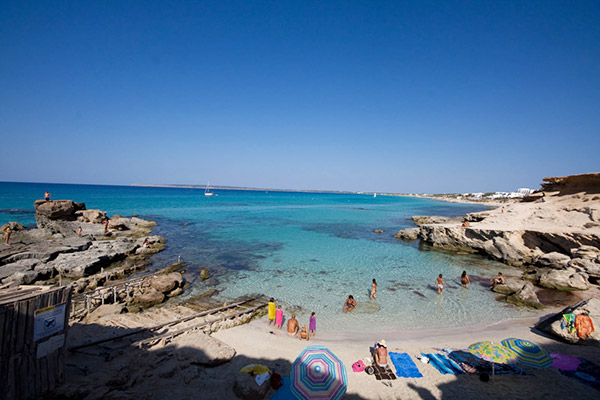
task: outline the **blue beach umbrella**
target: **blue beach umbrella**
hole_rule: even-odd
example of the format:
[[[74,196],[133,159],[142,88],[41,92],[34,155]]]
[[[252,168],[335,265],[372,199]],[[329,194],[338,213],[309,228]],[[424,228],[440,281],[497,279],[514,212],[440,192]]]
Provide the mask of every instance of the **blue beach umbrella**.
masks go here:
[[[552,365],[552,360],[548,353],[541,347],[529,341],[515,338],[510,338],[500,341],[502,345],[509,348],[514,351],[517,355],[518,362],[522,364],[538,368],[546,368]]]
[[[309,346],[302,352],[294,362],[292,366],[291,379],[291,392],[299,399],[303,399],[307,400],[316,399],[338,400],[342,398],[346,392],[347,384],[347,376],[345,367],[341,360],[327,348],[323,346]]]

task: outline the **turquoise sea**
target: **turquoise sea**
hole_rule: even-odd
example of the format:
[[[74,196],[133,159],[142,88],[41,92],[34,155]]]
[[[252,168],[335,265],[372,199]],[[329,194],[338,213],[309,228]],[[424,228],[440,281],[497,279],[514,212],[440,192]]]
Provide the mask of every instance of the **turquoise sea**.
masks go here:
[[[292,306],[301,306],[300,321],[308,320],[309,311],[316,311],[318,329],[326,331],[340,330],[360,332],[465,326],[527,315],[527,311],[497,301],[482,281],[501,271],[510,272],[507,266],[475,256],[446,254],[418,244],[398,241],[392,235],[401,229],[413,226],[411,215],[433,215],[454,216],[485,209],[481,206],[449,203],[417,198],[347,194],[217,190],[212,197],[204,196],[204,191],[197,189],[0,182],[0,225],[15,220],[27,226],[35,226],[33,203],[47,190],[52,193],[52,199],[70,199],[85,203],[88,209],[101,209],[113,214],[129,216],[135,214],[159,223],[154,232],[168,239],[166,250],[154,256],[152,268],[160,268],[181,259],[189,265],[190,290],[187,295],[195,295],[213,287],[219,290],[218,297],[226,299],[249,293],[264,293],[284,305],[284,312]],[[215,279],[210,287],[195,277],[200,267],[207,267]],[[349,314],[341,312],[344,301],[351,293],[358,302],[356,310]],[[439,296],[432,286],[439,273],[444,275],[447,289]],[[467,289],[460,288],[459,277],[463,270],[467,271],[475,282]],[[378,281],[377,301],[369,301],[369,294],[373,277]],[[373,233],[374,228],[385,230],[382,234]]]

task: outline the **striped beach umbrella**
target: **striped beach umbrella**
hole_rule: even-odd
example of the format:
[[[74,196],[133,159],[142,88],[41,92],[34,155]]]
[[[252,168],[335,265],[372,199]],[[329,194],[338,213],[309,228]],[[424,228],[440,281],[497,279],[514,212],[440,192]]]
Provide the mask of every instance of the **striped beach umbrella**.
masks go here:
[[[507,364],[515,363],[518,361],[517,354],[511,349],[500,344],[487,341],[475,343],[468,347],[468,351],[479,358],[493,363],[492,366],[492,375],[494,375],[494,363]]]
[[[291,391],[298,399],[317,399],[338,400],[342,398],[346,392],[347,382],[347,375],[345,367],[341,360],[327,348],[323,346],[309,346],[302,352],[294,362],[292,366],[291,379]]]
[[[541,347],[529,341],[515,338],[510,338],[500,341],[502,345],[511,349],[517,354],[518,361],[522,364],[538,368],[546,368],[552,365],[552,360],[548,353]]]

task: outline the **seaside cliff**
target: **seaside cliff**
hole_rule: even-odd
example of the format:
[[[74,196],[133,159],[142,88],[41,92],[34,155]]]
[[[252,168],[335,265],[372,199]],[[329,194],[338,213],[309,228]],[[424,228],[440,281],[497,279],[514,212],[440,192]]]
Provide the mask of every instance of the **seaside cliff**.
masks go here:
[[[449,219],[441,217],[412,217],[418,227],[401,231],[396,235],[399,239],[410,240],[420,238],[423,243],[446,250],[477,253],[510,265],[523,268],[523,281],[515,283],[506,295],[512,295],[524,289],[532,293],[530,282],[541,287],[560,290],[581,291],[596,287],[600,282],[600,172],[563,177],[545,178],[540,190],[518,202],[510,203],[492,210],[468,214],[463,217]],[[533,299],[530,305],[535,306],[537,299]]]
[[[116,215],[109,219],[103,210],[87,210],[85,204],[67,200],[50,201],[38,200],[34,203],[37,228],[28,230],[19,224],[11,222],[0,228],[4,232],[7,226],[11,228],[10,245],[0,244],[0,284],[30,284],[57,278],[73,280],[95,274],[120,262],[128,265],[124,274],[132,272],[146,264],[148,256],[165,248],[164,239],[158,236],[148,236],[156,223],[135,217],[126,218]],[[108,219],[107,234],[103,224]],[[77,232],[80,227],[81,235]],[[144,246],[146,239],[148,244]]]

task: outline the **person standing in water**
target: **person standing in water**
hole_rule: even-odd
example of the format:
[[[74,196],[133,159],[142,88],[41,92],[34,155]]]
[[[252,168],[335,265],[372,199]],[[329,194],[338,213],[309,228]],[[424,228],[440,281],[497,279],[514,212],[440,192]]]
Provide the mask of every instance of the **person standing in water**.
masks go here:
[[[438,294],[440,294],[443,292],[444,286],[443,275],[441,274],[439,274],[439,276],[436,280],[436,285]]]
[[[373,299],[376,299],[377,286],[376,279],[373,279],[373,280],[370,297],[371,301]]]
[[[467,271],[463,271],[461,277],[461,284],[463,287],[468,288],[469,286],[470,281],[469,277],[466,272]]]

